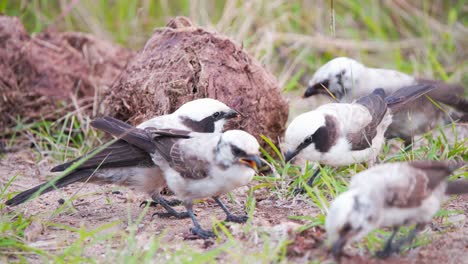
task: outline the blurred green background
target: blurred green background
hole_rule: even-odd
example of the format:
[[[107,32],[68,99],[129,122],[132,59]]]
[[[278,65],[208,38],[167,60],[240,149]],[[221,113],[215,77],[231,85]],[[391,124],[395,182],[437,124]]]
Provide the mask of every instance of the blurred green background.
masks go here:
[[[142,47],[151,34],[154,28],[164,26],[171,17],[179,15],[188,16],[195,24],[226,34],[245,47],[249,52],[263,63],[276,75],[282,87],[287,90],[301,89],[316,69],[330,59],[337,56],[349,56],[371,66],[392,68],[417,75],[468,84],[467,66],[468,48],[468,2],[463,0],[455,1],[434,0],[422,1],[398,0],[256,0],[247,1],[225,0],[176,0],[141,0],[137,1],[123,0],[15,0],[1,0],[0,11],[7,15],[20,17],[28,31],[32,33],[52,28],[64,31],[79,31],[90,32],[102,38],[136,50]]]

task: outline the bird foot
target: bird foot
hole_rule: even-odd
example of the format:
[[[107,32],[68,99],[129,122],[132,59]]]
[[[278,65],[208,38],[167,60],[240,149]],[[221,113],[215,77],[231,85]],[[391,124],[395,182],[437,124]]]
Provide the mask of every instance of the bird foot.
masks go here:
[[[225,220],[226,222],[243,223],[247,222],[248,218],[248,216],[244,215],[237,216],[232,214],[229,215],[228,214]]]
[[[142,202],[141,202],[139,207],[141,208],[142,207],[146,207],[148,205],[150,207],[157,207],[158,204],[159,206],[159,202],[151,201],[144,201]]]
[[[298,187],[294,189],[293,192],[294,196],[301,194],[307,193],[306,192],[306,191],[304,187]]]
[[[191,227],[190,230],[192,234],[197,236],[202,239],[207,239],[215,236],[214,232],[209,230],[205,230],[199,227]]]
[[[381,250],[376,252],[376,257],[382,259],[388,258],[390,256],[394,253],[397,253],[397,255],[400,251],[400,246],[398,245],[389,245],[391,246],[386,246],[385,248]]]
[[[161,213],[157,212],[152,215],[153,218],[156,215],[161,218],[166,218],[175,217],[177,219],[182,219],[189,218],[190,216],[188,212],[171,212]]]
[[[175,199],[169,200],[163,199],[166,203],[167,205],[172,206],[178,206],[182,204],[182,201],[178,200],[179,199]],[[161,203],[158,201],[143,201],[140,205],[140,207],[145,207],[148,203],[150,207],[155,207]]]
[[[380,259],[385,259],[392,255],[395,252],[392,250],[381,250],[376,252],[376,257]]]

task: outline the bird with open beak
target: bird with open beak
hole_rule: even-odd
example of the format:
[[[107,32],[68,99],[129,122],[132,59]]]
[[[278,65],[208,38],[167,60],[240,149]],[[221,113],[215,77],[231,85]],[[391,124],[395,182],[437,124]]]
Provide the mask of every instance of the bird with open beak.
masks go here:
[[[156,214],[162,217],[191,218],[195,227],[190,229],[193,234],[205,239],[214,236],[214,232],[201,228],[192,210],[192,200],[211,197],[216,201],[226,214],[226,221],[242,223],[247,221],[247,216],[234,216],[221,201],[219,196],[237,188],[248,184],[252,179],[261,163],[259,156],[259,145],[255,137],[242,130],[230,130],[223,133],[200,133],[178,130],[164,130],[148,127],[144,130],[133,127],[116,119],[106,118],[93,121],[93,126],[122,139],[129,143],[138,147],[150,154],[153,161],[162,172],[169,188],[176,196],[182,200],[187,212],[177,212],[158,197],[160,192],[153,192],[153,199],[160,202],[167,212]]]
[[[430,222],[447,195],[468,193],[468,180],[457,180],[449,183],[445,180],[457,169],[467,164],[459,161],[414,161],[412,162],[390,163],[376,166],[353,176],[348,190],[337,197],[332,203],[327,215],[325,224],[329,243],[333,255],[338,258],[342,255],[344,246],[353,241],[358,241],[374,229],[384,227],[393,227],[393,232],[382,250],[377,252],[377,256],[384,258],[399,251],[402,245],[409,243],[414,239],[416,232]],[[405,238],[394,243],[393,240],[400,226],[416,224],[416,228]]]
[[[137,157],[150,156],[153,166],[153,170],[158,169],[157,174],[152,173],[147,174],[141,172],[133,176],[127,172],[123,175],[117,176],[91,168],[85,167],[64,176],[21,193],[5,203],[9,205],[16,205],[25,201],[37,193],[42,194],[78,181],[88,181],[97,183],[108,182],[129,185],[139,190],[146,192],[166,209],[168,213],[156,213],[162,217],[174,216],[178,218],[191,217],[195,227],[191,229],[192,233],[202,238],[214,236],[213,232],[202,229],[197,220],[192,210],[192,200],[212,197],[217,202],[227,215],[226,221],[244,223],[248,217],[233,215],[217,197],[236,188],[249,184],[261,162],[259,156],[259,144],[253,136],[241,130],[232,130],[221,133],[200,133],[188,131],[171,129],[158,129],[153,127],[137,128],[119,120],[109,117],[95,119],[90,125],[115,136],[130,146],[131,154]],[[182,199],[187,211],[178,213],[160,197],[160,191],[167,185],[177,197]],[[101,162],[106,159],[100,158]]]
[[[416,100],[411,104],[407,104],[403,109],[394,115],[393,122],[389,127],[386,133],[386,138],[391,138],[398,137],[403,139],[406,145],[412,144],[414,134],[420,134],[428,131],[438,125],[443,125],[457,119],[466,120],[468,111],[468,101],[464,96],[464,88],[460,85],[448,84],[441,81],[422,79],[418,78],[393,70],[388,69],[370,68],[350,58],[344,57],[339,57],[330,61],[318,69],[313,76],[303,96],[306,98],[312,96],[323,95],[330,96],[343,103],[349,103],[360,97],[368,95],[376,88],[382,88],[388,95],[403,87],[421,84],[430,84],[437,87],[426,95],[439,104],[442,103],[460,112],[458,113],[446,114],[451,111],[444,109],[440,109],[441,105],[434,104],[430,99],[423,97]]]
[[[43,188],[47,183],[42,184],[19,194],[12,199],[6,202],[7,205],[17,205],[26,201],[34,194],[40,195],[65,186],[78,181],[100,184],[114,184],[132,187],[136,187],[143,182],[146,184],[145,188],[145,192],[151,193],[154,184],[157,190],[164,180],[160,168],[157,167],[152,160],[150,154],[135,146],[123,140],[118,140],[96,154],[96,149],[90,152],[95,154],[90,158],[59,181],[55,182],[54,186]],[[210,133],[214,132],[221,133],[227,120],[240,116],[239,113],[218,100],[207,98],[187,102],[183,105],[172,114],[155,117],[140,124],[138,128],[154,127],[164,129],[178,129],[197,132]],[[52,168],[51,172],[60,172],[64,171],[84,157],[81,157]],[[180,201],[174,200],[172,201],[165,201],[175,206]],[[157,202],[151,203],[154,207]]]
[[[323,165],[342,166],[368,161],[373,165],[385,141],[384,135],[392,120],[392,114],[396,112],[405,104],[434,89],[431,85],[422,84],[403,88],[386,97],[384,89],[377,89],[369,95],[363,97],[352,103],[332,103],[323,105],[312,111],[304,113],[296,117],[287,127],[285,135],[285,145],[287,149],[285,156],[285,162],[297,159],[297,163],[305,163],[305,161],[315,161]],[[318,169],[309,180],[308,185],[312,184],[319,171]]]

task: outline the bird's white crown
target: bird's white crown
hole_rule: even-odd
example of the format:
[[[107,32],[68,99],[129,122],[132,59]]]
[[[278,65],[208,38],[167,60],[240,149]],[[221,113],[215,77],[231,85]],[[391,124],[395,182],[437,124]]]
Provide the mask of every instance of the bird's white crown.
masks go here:
[[[225,104],[215,99],[207,98],[198,99],[185,103],[173,113],[179,116],[187,117],[195,121],[199,121],[209,116],[214,114],[216,112],[227,112],[233,110]]]

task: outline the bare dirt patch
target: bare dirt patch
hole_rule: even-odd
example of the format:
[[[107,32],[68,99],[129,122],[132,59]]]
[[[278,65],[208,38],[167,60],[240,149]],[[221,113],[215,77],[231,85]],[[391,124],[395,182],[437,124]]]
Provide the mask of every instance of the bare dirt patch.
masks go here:
[[[0,126],[4,128],[14,124],[14,120],[18,116],[36,121],[42,117],[49,119],[55,119],[61,117],[75,107],[81,106],[91,110],[94,100],[99,100],[99,94],[106,92],[124,68],[129,58],[133,56],[133,52],[89,34],[74,32],[66,32],[46,31],[33,36],[28,34],[18,18],[14,17],[0,16],[0,79]],[[57,101],[62,100],[67,102],[66,107]],[[76,97],[76,101],[72,103],[72,97]]]

